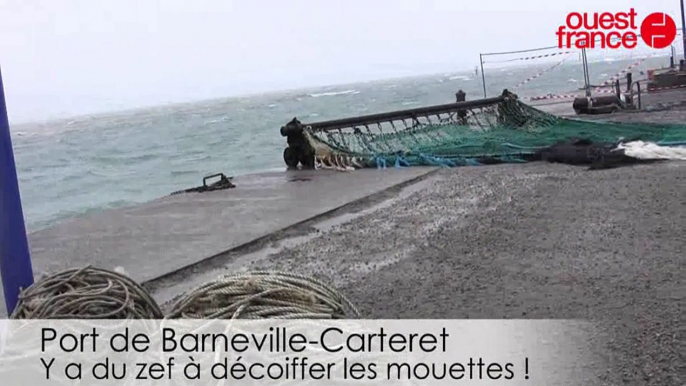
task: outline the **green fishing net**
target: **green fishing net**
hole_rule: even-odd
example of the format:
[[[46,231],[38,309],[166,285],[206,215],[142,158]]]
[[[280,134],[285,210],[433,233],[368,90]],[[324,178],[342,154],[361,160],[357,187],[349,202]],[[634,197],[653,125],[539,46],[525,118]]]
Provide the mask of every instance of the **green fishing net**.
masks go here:
[[[399,119],[388,118],[345,127],[320,129],[316,125],[306,127],[305,131],[310,144],[314,147],[318,160],[339,157],[355,158],[368,166],[392,164],[405,166],[426,165],[462,166],[480,164],[485,159],[496,159],[502,162],[526,162],[526,156],[558,142],[576,138],[588,139],[592,141],[614,143],[620,141],[639,140],[653,142],[666,146],[677,145],[686,145],[686,125],[615,123],[563,118],[542,111],[523,103],[514,96],[492,104],[407,118]]]

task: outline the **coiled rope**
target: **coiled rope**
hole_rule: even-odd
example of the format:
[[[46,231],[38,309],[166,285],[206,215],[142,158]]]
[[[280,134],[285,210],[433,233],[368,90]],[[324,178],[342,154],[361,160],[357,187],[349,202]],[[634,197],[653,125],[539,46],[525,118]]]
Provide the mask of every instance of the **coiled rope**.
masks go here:
[[[236,319],[330,319],[359,318],[359,311],[347,298],[331,287],[311,277],[290,273],[270,271],[253,271],[222,276],[189,292],[173,305],[167,318]],[[144,288],[127,276],[116,272],[87,266],[80,269],[70,269],[43,278],[21,293],[17,307],[11,315],[11,319],[161,319],[165,317],[157,303]]]
[[[128,277],[119,273],[87,266],[83,268],[66,270],[46,277],[38,281],[21,293],[18,304],[11,317],[13,319],[163,319],[163,313],[153,298],[137,283]]]
[[[243,273],[226,275],[207,283],[188,293],[172,306],[168,318],[233,319],[333,319],[358,318],[360,314],[357,309],[347,298],[331,287],[313,278],[296,274],[272,271],[252,271]]]

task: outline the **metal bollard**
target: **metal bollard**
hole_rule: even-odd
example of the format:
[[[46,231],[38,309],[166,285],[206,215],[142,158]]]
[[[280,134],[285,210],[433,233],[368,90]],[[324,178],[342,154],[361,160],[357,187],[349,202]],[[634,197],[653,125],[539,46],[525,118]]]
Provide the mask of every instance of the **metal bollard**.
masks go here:
[[[455,94],[456,98],[456,102],[462,102],[466,101],[466,93],[462,90],[461,89]]]
[[[461,89],[455,94],[456,98],[456,102],[465,102],[466,100],[466,93]],[[466,110],[459,110],[458,109],[457,114],[462,124],[466,124],[466,120],[467,112]]]

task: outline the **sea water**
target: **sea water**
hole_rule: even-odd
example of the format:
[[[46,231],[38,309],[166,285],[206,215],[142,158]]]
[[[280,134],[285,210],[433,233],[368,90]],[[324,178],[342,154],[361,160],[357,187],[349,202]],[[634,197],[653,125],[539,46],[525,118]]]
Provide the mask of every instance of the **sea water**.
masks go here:
[[[21,193],[28,230],[34,231],[79,215],[145,202],[178,190],[201,185],[203,176],[220,172],[230,176],[273,170],[285,170],[282,156],[286,141],[279,133],[279,128],[294,117],[309,122],[416,107],[454,102],[456,93],[460,88],[467,93],[467,99],[483,98],[482,77],[474,72],[456,72],[409,78],[377,81],[231,98],[80,117],[50,122],[11,125]],[[511,88],[546,69],[546,65],[485,69],[488,97],[499,95],[505,87],[523,97],[551,94],[578,93],[584,82],[581,67],[578,61],[560,67],[516,89]],[[628,66],[633,61],[594,62],[591,73],[591,84],[600,84]],[[637,78],[640,71],[666,65],[669,58],[651,58],[632,70]]]

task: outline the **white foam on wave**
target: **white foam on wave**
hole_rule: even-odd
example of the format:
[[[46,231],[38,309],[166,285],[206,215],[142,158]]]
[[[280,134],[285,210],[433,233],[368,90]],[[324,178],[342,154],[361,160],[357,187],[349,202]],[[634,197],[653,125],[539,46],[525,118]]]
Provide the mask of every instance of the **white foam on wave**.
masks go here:
[[[579,81],[573,78],[569,78],[571,79],[566,80],[571,83],[575,83]]]
[[[204,123],[205,125],[219,123],[227,122],[228,120],[228,118],[226,117],[222,117],[222,118],[206,120]]]
[[[467,76],[459,75],[455,75],[457,76],[452,76],[448,79],[451,80],[460,80],[467,81],[472,79]]]
[[[618,149],[623,149],[626,155],[638,159],[654,159],[677,160],[686,160],[686,146],[661,146],[651,142],[637,141],[631,141],[633,142],[623,143],[618,145]]]
[[[311,97],[317,98],[318,97],[328,96],[347,95],[355,95],[360,93],[359,91],[355,90],[344,90],[346,91],[330,92],[321,93],[313,94],[307,94]]]

